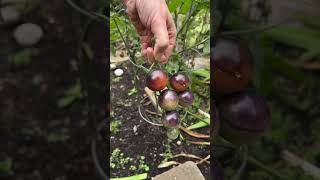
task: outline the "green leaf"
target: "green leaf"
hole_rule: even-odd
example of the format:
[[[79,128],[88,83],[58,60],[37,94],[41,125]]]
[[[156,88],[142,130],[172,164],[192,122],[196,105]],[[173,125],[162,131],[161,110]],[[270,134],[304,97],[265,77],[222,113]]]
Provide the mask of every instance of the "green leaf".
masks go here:
[[[304,74],[295,67],[287,62],[283,57],[276,55],[275,55],[272,53],[267,53],[266,56],[266,65],[279,72],[280,72],[285,75],[298,81],[304,81],[306,78]]]
[[[285,26],[280,26],[267,31],[266,30],[266,35],[275,41],[277,41],[285,44],[288,45],[309,50],[317,49],[319,48],[320,40],[320,32],[317,30],[315,30],[307,28],[301,28]]]
[[[28,65],[32,61],[34,57],[39,55],[40,53],[39,49],[35,48],[27,48],[17,53],[13,54],[8,57],[8,62],[13,65],[15,66],[19,66]]]
[[[81,88],[80,84],[77,84],[73,86],[67,90],[66,90],[65,94],[67,95],[80,96],[78,97],[82,96]]]
[[[204,45],[203,52],[204,54],[209,55],[210,53],[210,43],[208,40]]]
[[[210,119],[208,118],[206,118],[201,121],[199,121],[199,122],[192,125],[186,128],[189,130],[196,129],[208,126],[210,125]]]
[[[58,104],[57,104],[59,108],[63,108],[68,106],[72,104],[77,98],[78,97],[72,96],[68,96],[64,97],[58,100]]]
[[[191,73],[195,75],[197,75],[203,77],[207,79],[210,79],[210,71],[206,69],[195,69],[197,70],[192,70]]]
[[[166,65],[165,64],[165,69],[169,74],[173,74],[177,72],[179,68],[179,63],[182,61],[180,56],[177,54],[173,54],[170,58],[170,59]]]
[[[21,12],[25,13],[23,14],[28,14],[28,13],[33,11],[34,10],[38,7],[40,6],[41,2],[40,0],[30,0],[26,1],[8,1],[11,2],[14,7]]]
[[[81,89],[80,83],[79,85],[77,82],[77,84],[66,90],[63,97],[59,99],[57,104],[59,108],[64,108],[70,105],[75,101],[78,99],[81,99],[83,96]]]
[[[320,28],[320,22],[318,18],[314,18],[314,16],[310,15],[305,14],[307,13],[301,13],[303,12],[299,13],[298,13],[296,17],[298,20],[303,21],[304,25],[315,28]]]
[[[191,7],[191,2],[193,1],[189,0],[185,0],[184,2],[183,0],[183,4],[179,13],[181,14],[185,14],[189,11]]]
[[[118,178],[112,178],[109,180],[142,180],[147,179],[147,173],[143,173],[143,174],[136,175],[128,177]]]
[[[169,5],[168,7],[170,12],[173,12],[177,10],[177,9],[181,4],[182,0],[172,0]]]
[[[92,60],[94,58],[94,54],[92,50],[88,44],[87,43],[83,43],[82,46],[82,47],[84,51],[84,52],[89,59]]]
[[[12,162],[11,158],[6,158],[6,160],[0,162],[0,174],[9,174],[11,171],[12,166]]]
[[[138,92],[136,88],[133,88],[129,90],[128,95],[130,96],[137,93]]]

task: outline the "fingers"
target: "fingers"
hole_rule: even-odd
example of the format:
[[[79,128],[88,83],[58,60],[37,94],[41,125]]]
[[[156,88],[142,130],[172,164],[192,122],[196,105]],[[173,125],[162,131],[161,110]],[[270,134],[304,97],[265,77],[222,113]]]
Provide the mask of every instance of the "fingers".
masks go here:
[[[155,38],[156,36],[155,52],[154,52],[156,60],[163,64],[167,62],[172,53],[175,46],[176,40],[176,27],[172,17],[169,11],[167,13],[166,19],[159,18],[157,22],[154,23],[154,26],[152,26],[152,33],[153,31]]]
[[[148,49],[147,47],[147,59],[150,64],[154,62],[154,52],[153,48],[149,47]]]
[[[148,43],[142,43],[141,48],[141,52],[143,56],[147,59],[148,59],[147,56],[147,50],[149,46]]]
[[[141,46],[141,51],[142,55],[146,58],[148,62],[152,63],[156,60],[162,64],[167,62],[172,53],[173,49],[175,45],[176,37],[176,28],[171,15],[164,0],[151,3],[151,1],[147,1],[141,2],[134,0],[128,0],[127,3],[128,13],[133,24],[135,28],[140,36]],[[152,36],[156,39],[154,47],[153,46],[151,40]]]
[[[167,58],[164,54],[167,49],[169,45],[169,37],[166,22],[162,17],[156,17],[153,23],[152,25],[151,23],[151,30],[154,35],[154,36],[156,39],[155,45],[154,48],[154,52],[155,60],[159,61],[160,62],[166,62],[168,57]]]
[[[154,55],[153,51],[154,52],[153,48],[149,47],[148,48],[148,44],[147,46],[145,42],[143,45],[142,43],[142,54],[146,60],[150,63],[153,63],[154,61]]]
[[[168,12],[167,25],[169,40],[169,44],[167,49],[165,53],[165,57],[166,56],[169,58],[171,55],[175,46],[176,40],[176,34],[177,36],[176,28],[175,24],[171,15],[169,11]]]
[[[146,35],[148,36],[141,36],[140,38],[141,44],[142,42],[141,47],[141,52],[144,57],[149,63],[153,63],[154,61],[154,50],[151,46],[151,35]]]

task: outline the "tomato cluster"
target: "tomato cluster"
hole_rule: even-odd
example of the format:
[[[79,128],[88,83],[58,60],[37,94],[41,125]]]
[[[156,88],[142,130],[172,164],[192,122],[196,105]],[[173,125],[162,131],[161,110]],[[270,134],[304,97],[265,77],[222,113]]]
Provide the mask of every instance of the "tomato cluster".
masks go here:
[[[268,126],[269,120],[269,109],[261,96],[253,90],[248,90],[248,85],[253,75],[253,57],[248,47],[239,40],[232,38],[222,38],[217,40],[214,46],[211,50],[211,60],[214,66],[213,71],[213,87],[217,100],[217,108],[219,112],[219,118],[215,121],[221,121],[220,129],[219,133],[226,139],[235,144],[246,144],[255,140],[264,132]]]
[[[174,128],[178,127],[180,124],[180,119],[179,114],[176,110],[179,105],[183,107],[187,107],[193,103],[194,99],[193,93],[188,89],[190,82],[189,78],[186,75],[178,73],[169,78],[168,74],[165,71],[157,69],[148,74],[146,78],[146,86],[151,90],[160,92],[158,99],[159,105],[164,111],[161,119],[163,124],[165,127]]]

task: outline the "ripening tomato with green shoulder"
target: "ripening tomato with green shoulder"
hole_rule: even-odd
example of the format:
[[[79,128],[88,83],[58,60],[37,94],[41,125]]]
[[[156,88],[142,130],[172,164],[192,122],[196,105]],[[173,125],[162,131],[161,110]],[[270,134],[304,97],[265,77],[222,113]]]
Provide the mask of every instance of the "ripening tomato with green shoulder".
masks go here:
[[[161,108],[167,111],[171,111],[177,108],[179,101],[179,100],[178,96],[176,92],[168,89],[164,90],[163,90],[159,96],[158,100]]]

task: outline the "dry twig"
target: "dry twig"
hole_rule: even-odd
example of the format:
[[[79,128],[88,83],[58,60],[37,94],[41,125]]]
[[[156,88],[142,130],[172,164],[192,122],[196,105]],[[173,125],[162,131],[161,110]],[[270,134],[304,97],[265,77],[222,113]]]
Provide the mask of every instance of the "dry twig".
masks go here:
[[[308,174],[316,179],[320,179],[320,169],[314,165],[306,161],[292,153],[287,150],[283,150],[282,153],[282,159],[292,166],[299,167]]]

